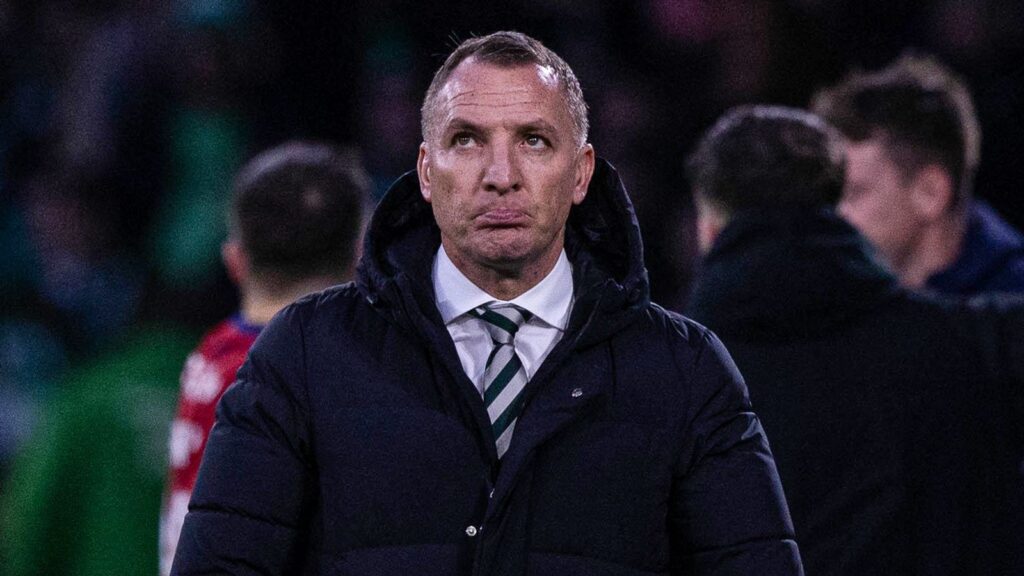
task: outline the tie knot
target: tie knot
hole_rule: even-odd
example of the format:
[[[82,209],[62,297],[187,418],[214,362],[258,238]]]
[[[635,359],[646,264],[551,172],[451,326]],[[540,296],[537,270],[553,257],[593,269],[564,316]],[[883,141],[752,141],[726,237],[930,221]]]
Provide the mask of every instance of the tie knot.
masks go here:
[[[470,314],[482,320],[492,340],[500,344],[511,344],[519,328],[531,318],[532,314],[526,310],[512,304],[502,304],[500,305],[485,305],[472,310]]]

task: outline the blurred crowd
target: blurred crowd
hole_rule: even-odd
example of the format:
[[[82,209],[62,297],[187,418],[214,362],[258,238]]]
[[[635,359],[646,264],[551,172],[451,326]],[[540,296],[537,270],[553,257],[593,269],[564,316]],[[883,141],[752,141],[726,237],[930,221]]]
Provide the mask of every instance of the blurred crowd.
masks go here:
[[[542,40],[574,66],[588,100],[594,148],[618,168],[637,208],[655,302],[682,311],[698,271],[694,203],[683,165],[701,132],[731,105],[760,102],[806,107],[815,91],[855,69],[880,67],[911,46],[933,54],[964,77],[976,102],[984,141],[975,192],[1020,229],[1024,215],[1015,199],[1024,171],[1014,154],[1024,146],[1024,7],[1016,0],[939,0],[924,3],[839,0],[760,0],[516,1],[481,9],[476,2],[419,3],[398,1],[295,3],[263,0],[40,0],[0,3],[0,350],[0,497],[14,457],[29,444],[54,441],[38,436],[48,422],[97,408],[88,398],[97,389],[122,387],[134,420],[164,436],[138,459],[161,475],[166,468],[166,436],[183,359],[202,331],[232,313],[239,303],[221,261],[228,194],[235,171],[256,152],[293,137],[326,140],[359,149],[377,198],[397,176],[413,168],[420,137],[419,110],[431,74],[457,40],[499,29],[519,29]],[[73,431],[85,442],[114,442],[110,432],[83,427]],[[144,563],[155,553],[156,517],[136,529],[152,531],[155,547],[139,556]],[[59,483],[41,466],[36,478]],[[101,465],[83,457],[82,470]]]

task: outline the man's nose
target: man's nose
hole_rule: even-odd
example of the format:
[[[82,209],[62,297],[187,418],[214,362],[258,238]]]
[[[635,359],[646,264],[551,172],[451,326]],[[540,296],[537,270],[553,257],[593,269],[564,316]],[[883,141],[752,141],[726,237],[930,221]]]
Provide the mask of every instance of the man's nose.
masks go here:
[[[486,190],[497,192],[501,194],[517,190],[521,184],[517,161],[511,145],[497,145],[491,147],[488,163],[484,171],[483,185]]]

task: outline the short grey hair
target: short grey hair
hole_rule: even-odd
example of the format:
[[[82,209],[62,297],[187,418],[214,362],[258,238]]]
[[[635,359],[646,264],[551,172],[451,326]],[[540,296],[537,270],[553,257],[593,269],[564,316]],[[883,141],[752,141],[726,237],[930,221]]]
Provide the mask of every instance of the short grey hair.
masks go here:
[[[423,140],[428,142],[438,129],[437,100],[441,90],[459,64],[472,57],[481,62],[503,67],[512,67],[535,64],[551,68],[560,82],[572,121],[575,140],[579,147],[586,143],[589,129],[588,110],[579,81],[570,67],[564,60],[537,40],[519,32],[502,31],[481,37],[473,37],[462,42],[447,58],[443,64],[435,73],[426,94],[421,110],[421,127]]]

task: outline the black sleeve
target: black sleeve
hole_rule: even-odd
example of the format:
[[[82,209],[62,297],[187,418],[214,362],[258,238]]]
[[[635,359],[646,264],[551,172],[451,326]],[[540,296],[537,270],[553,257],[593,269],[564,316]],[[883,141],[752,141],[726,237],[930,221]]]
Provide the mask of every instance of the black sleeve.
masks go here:
[[[693,411],[685,434],[687,447],[680,460],[674,481],[669,515],[672,538],[673,574],[724,575],[797,575],[803,573],[792,524],[778,474],[763,430],[751,407],[745,384],[724,346],[713,334],[705,333],[703,347],[692,369],[692,387],[697,391],[692,399]]]
[[[215,424],[207,444],[175,556],[172,574],[293,574],[299,571],[308,521],[308,500],[313,492],[305,392],[304,345],[299,310],[293,307],[284,310],[263,330],[234,382],[218,404]]]

